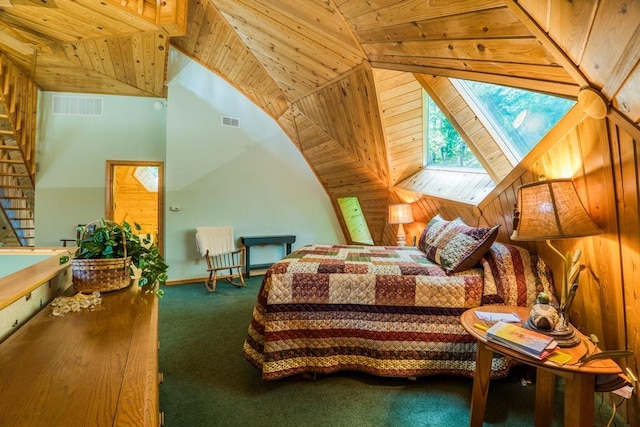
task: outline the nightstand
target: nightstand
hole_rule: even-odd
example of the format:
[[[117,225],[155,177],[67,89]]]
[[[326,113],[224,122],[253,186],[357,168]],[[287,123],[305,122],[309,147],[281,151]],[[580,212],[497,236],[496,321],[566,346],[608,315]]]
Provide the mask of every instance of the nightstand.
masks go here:
[[[524,321],[529,317],[530,308],[507,306],[483,306],[465,311],[459,320],[467,332],[476,339],[478,345],[476,359],[476,365],[471,403],[470,427],[482,426],[488,392],[492,358],[494,352],[516,359],[520,362],[537,368],[535,410],[535,426],[550,426],[552,419],[555,376],[562,376],[565,380],[564,427],[592,426],[595,412],[594,399],[596,376],[603,374],[622,374],[621,367],[611,359],[600,359],[591,361],[585,364],[573,364],[586,352],[583,344],[570,348],[563,348],[559,350],[572,356],[568,363],[561,366],[549,361],[541,361],[487,340],[485,331],[473,326],[477,323],[484,323],[475,315],[478,311],[514,313]],[[576,331],[580,337],[589,347],[589,351],[598,351],[587,337]]]

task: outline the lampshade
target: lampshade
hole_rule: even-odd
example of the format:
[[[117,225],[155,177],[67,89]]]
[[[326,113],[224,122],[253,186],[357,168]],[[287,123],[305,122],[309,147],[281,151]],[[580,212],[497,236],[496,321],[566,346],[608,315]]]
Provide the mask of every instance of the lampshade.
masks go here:
[[[598,234],[602,232],[592,221],[582,204],[571,179],[557,179],[531,183],[520,186],[517,191],[517,209],[519,213],[519,219],[514,221],[514,230],[510,240],[540,240],[559,239],[588,236]]]
[[[394,204],[389,206],[389,224],[405,224],[412,223],[414,220],[410,204]]]

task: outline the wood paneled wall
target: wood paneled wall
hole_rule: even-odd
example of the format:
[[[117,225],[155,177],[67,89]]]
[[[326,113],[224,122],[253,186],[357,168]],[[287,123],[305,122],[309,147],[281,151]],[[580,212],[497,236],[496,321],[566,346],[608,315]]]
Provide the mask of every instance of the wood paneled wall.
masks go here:
[[[572,311],[572,323],[585,333],[597,335],[604,349],[628,349],[640,356],[640,225],[639,201],[640,189],[640,131],[614,110],[606,119],[598,120],[586,117],[575,126],[564,132],[562,137],[545,151],[536,151],[522,162],[529,167],[511,176],[509,182],[505,182],[477,208],[424,196],[414,204],[415,223],[406,228],[409,233],[419,236],[425,223],[437,213],[450,220],[459,215],[470,225],[501,224],[498,241],[517,244],[540,254],[557,276],[562,272],[561,259],[542,242],[511,242],[509,236],[512,231],[512,212],[518,186],[538,179],[543,174],[547,179],[572,177],[583,203],[593,219],[605,233],[597,236],[577,239],[557,240],[552,243],[562,252],[582,250],[581,260],[589,269],[580,276],[579,290]],[[637,392],[624,410],[630,425],[640,423],[640,401]],[[629,366],[635,374],[639,372],[638,356],[618,360],[623,367]]]
[[[602,289],[598,296],[604,306],[605,314],[609,315],[609,311],[620,311],[613,305],[622,304],[624,318],[616,318],[615,322],[626,335],[627,348],[635,352],[635,357],[628,359],[629,365],[637,375],[640,370],[639,361],[640,355],[640,270],[640,214],[638,208],[640,189],[640,131],[636,127],[630,126],[626,119],[614,112],[606,130],[611,145],[603,149],[608,149],[611,156],[613,189],[603,187],[605,200],[614,204],[616,216],[610,219],[617,221],[617,235],[606,235],[595,242],[602,244],[604,250],[592,255],[588,254],[590,260],[598,265],[604,270],[611,268],[611,278],[616,281],[609,284],[619,291],[614,293],[607,287]],[[631,425],[638,425],[640,421],[640,396],[636,389],[627,419]],[[590,301],[586,296],[583,302],[585,317],[593,312]],[[615,224],[610,224],[612,230]]]
[[[116,207],[113,213],[115,222],[120,223],[126,221],[132,226],[137,222],[142,228],[139,234],[151,234],[154,240],[157,241],[158,223],[158,192],[150,192],[144,186],[135,176],[136,166],[117,166],[113,190]]]
[[[638,31],[638,16],[640,16],[640,2],[621,0],[595,1],[556,1],[542,2],[538,0],[506,0],[512,9],[517,8],[516,4],[524,8],[535,21],[555,42],[561,46],[571,62],[577,64],[579,71],[588,76],[589,84],[600,89],[606,97],[612,100],[612,105],[637,124],[640,124],[640,102],[638,96],[638,85],[640,81],[640,65],[638,61],[640,53],[637,48],[640,35]]]
[[[492,200],[483,204],[481,208],[485,222],[502,224],[501,240],[510,241],[504,238],[512,231],[511,211],[516,199],[516,189],[521,184],[534,181],[541,175],[549,179],[562,178],[573,178],[582,201],[594,220],[605,233],[601,236],[578,239],[571,239],[553,242],[562,252],[582,249],[584,262],[593,274],[583,274],[572,320],[577,326],[586,332],[598,335],[604,347],[611,349],[624,347],[624,310],[622,304],[621,274],[618,267],[620,263],[614,182],[612,176],[612,162],[606,136],[607,121],[586,118],[532,164],[529,170],[516,179],[513,184]],[[561,271],[561,259],[546,247],[544,242],[529,243],[517,242],[521,246],[526,246],[541,254],[558,275]]]
[[[420,170],[423,166],[424,148],[423,95],[422,87],[411,74],[397,71],[374,69],[378,97],[381,107],[382,125],[384,129],[386,138],[386,147],[391,185],[395,185],[401,180]]]
[[[294,106],[300,113],[294,117],[301,151],[334,202],[337,197],[358,197],[365,218],[374,242],[381,243],[387,226],[386,221],[388,204],[394,202],[389,187],[389,174],[383,133],[380,123],[380,109],[377,100],[372,70],[368,67],[360,67],[352,72],[297,101]],[[348,239],[348,233],[341,215],[337,215],[341,223],[344,234]]]

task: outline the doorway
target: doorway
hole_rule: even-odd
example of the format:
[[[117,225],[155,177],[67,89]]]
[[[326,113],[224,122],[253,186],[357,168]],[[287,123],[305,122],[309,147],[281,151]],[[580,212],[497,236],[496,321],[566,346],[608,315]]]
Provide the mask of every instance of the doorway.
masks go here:
[[[163,226],[164,186],[163,163],[150,161],[116,161],[108,160],[106,166],[106,210],[105,218],[120,224],[125,221],[133,227],[135,222],[142,227],[140,234],[149,233],[163,255]]]

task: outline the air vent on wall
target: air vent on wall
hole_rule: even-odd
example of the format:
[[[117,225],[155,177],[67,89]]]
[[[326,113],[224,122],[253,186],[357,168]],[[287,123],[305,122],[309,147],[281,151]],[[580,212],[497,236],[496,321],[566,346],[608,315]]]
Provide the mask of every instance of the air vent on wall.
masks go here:
[[[102,116],[103,112],[103,97],[85,97],[61,95],[53,95],[53,114],[56,115],[91,116]]]
[[[240,119],[227,116],[222,116],[222,120],[221,122],[222,126],[233,127],[238,128],[239,126],[239,120]]]

